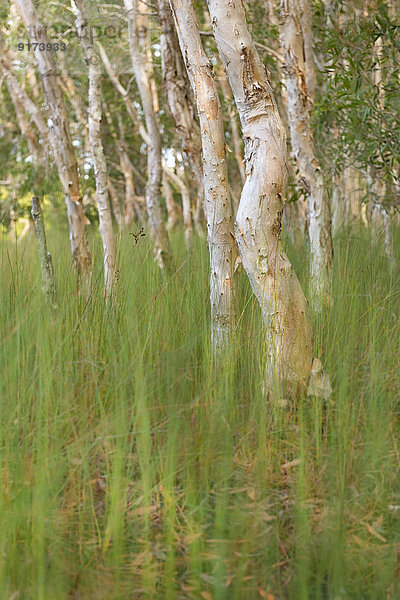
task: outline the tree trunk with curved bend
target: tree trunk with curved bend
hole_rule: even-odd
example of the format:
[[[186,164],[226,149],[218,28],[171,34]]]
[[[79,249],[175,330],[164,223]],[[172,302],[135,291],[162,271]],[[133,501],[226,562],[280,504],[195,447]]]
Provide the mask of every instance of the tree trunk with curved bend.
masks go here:
[[[267,362],[266,369],[266,388],[269,393],[276,390],[281,394],[292,395],[305,391],[311,369],[312,357],[312,335],[308,305],[300,284],[289,260],[282,248],[281,231],[286,179],[286,136],[264,65],[261,61],[249,32],[242,3],[228,0],[207,0],[218,50],[223,61],[239,112],[245,145],[246,180],[242,192],[235,224],[235,234],[243,264],[261,308],[266,327]]]

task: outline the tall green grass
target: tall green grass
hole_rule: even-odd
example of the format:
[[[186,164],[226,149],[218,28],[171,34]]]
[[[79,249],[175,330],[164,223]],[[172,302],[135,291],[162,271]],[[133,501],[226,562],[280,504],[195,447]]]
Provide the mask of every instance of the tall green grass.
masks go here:
[[[336,242],[332,309],[313,318],[315,352],[332,378],[332,399],[299,398],[289,406],[266,402],[262,394],[264,351],[259,309],[242,272],[237,279],[237,323],[227,359],[215,368],[210,358],[207,247],[197,239],[189,256],[178,233],[173,241],[177,269],[165,278],[154,263],[148,237],[137,243],[126,233],[119,242],[119,282],[114,306],[106,307],[102,294],[101,247],[94,241],[95,267],[88,298],[77,293],[66,233],[55,228],[48,235],[56,274],[60,308],[56,315],[50,312],[43,297],[35,239],[29,238],[18,245],[5,239],[0,245],[0,416],[1,493],[0,498],[0,598],[5,600],[120,599],[197,599],[384,600],[400,598],[399,578],[400,528],[399,433],[400,284],[398,272],[387,268],[382,241],[373,242],[366,231],[347,230]],[[301,280],[306,288],[307,254],[288,250]]]

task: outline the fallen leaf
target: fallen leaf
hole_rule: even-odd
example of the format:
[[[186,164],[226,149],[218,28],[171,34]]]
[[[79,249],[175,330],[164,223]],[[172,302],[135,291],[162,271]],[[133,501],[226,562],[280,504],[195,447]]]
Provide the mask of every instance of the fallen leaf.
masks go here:
[[[255,498],[255,490],[253,489],[248,489],[247,492],[248,495],[253,502]]]
[[[365,541],[361,539],[357,536],[353,534],[353,538],[356,543],[362,548],[364,549],[369,548],[369,546]]]
[[[383,542],[387,542],[387,539],[376,531],[371,525],[367,524],[365,524],[366,528],[368,529],[369,533],[378,539]]]
[[[293,460],[285,463],[281,466],[281,470],[287,470],[291,468],[299,465],[301,461],[300,459],[295,459]]]

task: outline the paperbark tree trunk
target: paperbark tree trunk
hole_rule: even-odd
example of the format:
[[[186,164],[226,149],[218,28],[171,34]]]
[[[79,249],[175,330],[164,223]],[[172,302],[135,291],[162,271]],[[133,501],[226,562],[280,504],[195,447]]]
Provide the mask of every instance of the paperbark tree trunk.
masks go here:
[[[100,59],[93,45],[93,37],[90,25],[85,14],[85,7],[82,0],[74,0],[78,11],[76,22],[78,34],[85,56],[89,71],[88,129],[96,186],[95,196],[99,217],[99,228],[103,249],[104,281],[106,296],[109,297],[112,293],[115,282],[116,260],[116,251],[111,212],[108,197],[108,185],[107,168],[101,136],[101,120],[102,116],[101,99],[101,76]]]
[[[173,197],[173,191],[166,174],[165,169],[163,172],[162,183],[166,204],[168,216],[167,229],[169,231],[173,229],[179,221],[182,214],[178,206]]]
[[[120,114],[117,115],[119,133],[119,137],[116,142],[120,160],[120,164],[125,180],[125,211],[124,215],[125,223],[127,227],[133,224],[135,214],[144,227],[146,224],[146,214],[145,199],[141,196],[137,196],[135,189],[135,181],[133,175],[135,171],[134,167],[129,157],[128,148],[128,144],[125,138],[125,131],[122,118]],[[147,181],[143,178],[144,186]]]
[[[320,309],[323,304],[329,300],[330,283],[333,257],[330,205],[322,171],[316,157],[314,142],[310,121],[308,91],[306,81],[306,73],[304,41],[299,14],[298,0],[282,0],[281,7],[281,20],[280,29],[281,43],[285,56],[285,76],[288,99],[289,126],[293,152],[300,175],[300,181],[306,193],[309,211],[309,233],[311,256],[310,291],[313,305],[316,310]]]
[[[155,256],[160,267],[167,266],[171,263],[172,255],[169,239],[162,216],[161,203],[161,137],[155,111],[149,71],[146,63],[147,19],[145,15],[148,7],[140,0],[124,0],[129,26],[129,44],[132,64],[145,117],[147,133],[149,137],[148,150],[148,181],[146,186],[145,197],[151,231],[155,242]]]
[[[157,0],[158,11],[161,28],[161,60],[163,79],[168,106],[175,123],[176,128],[182,147],[188,158],[192,173],[197,195],[196,205],[204,206],[204,188],[201,151],[202,152],[200,129],[195,113],[190,84],[182,56],[171,10],[168,0]]]
[[[233,148],[239,171],[242,183],[243,185],[246,178],[245,167],[242,154],[241,141],[237,119],[236,111],[234,109],[231,104],[232,100],[232,92],[223,66],[219,71],[219,77],[223,94],[224,94],[226,100],[231,106],[229,113],[230,123],[232,135]]]
[[[186,248],[189,250],[191,245],[191,241],[193,229],[192,226],[191,209],[190,196],[189,189],[181,178],[175,173],[173,169],[168,168],[164,163],[163,168],[164,172],[178,188],[180,192],[182,200],[183,216],[185,235]]]
[[[74,261],[78,273],[87,274],[91,266],[91,260],[85,227],[87,221],[83,209],[78,174],[77,162],[72,143],[68,117],[58,80],[57,69],[52,53],[36,49],[35,54],[46,100],[49,106],[52,124],[48,131],[49,140],[53,151],[56,164],[66,203],[69,226],[71,248]],[[50,43],[47,34],[37,14],[32,0],[14,0],[18,10],[32,42]]]
[[[19,83],[15,76],[11,73],[11,67],[6,52],[0,58],[0,75],[5,78],[6,83],[15,111],[19,127],[23,136],[27,142],[29,151],[35,163],[39,165],[43,163],[46,157],[47,151],[47,128],[39,110]],[[32,125],[34,123],[31,113],[33,105],[33,112],[37,113],[39,117],[41,130],[37,130],[42,137],[43,144],[40,144],[36,134]],[[31,121],[28,121],[25,112],[31,116]]]
[[[48,140],[48,128],[43,117],[40,109],[30,97],[12,72],[11,67],[10,60],[5,47],[1,47],[0,64],[0,74],[4,77],[11,96],[15,98],[23,107],[25,112],[29,115],[31,119],[45,143],[44,144],[46,147]]]
[[[377,174],[375,175],[373,186],[374,193],[380,204],[379,208],[382,215],[384,227],[385,239],[385,245],[386,255],[389,267],[392,268],[393,262],[392,245],[393,247],[390,212],[390,207],[385,198],[387,191],[387,185],[385,180]],[[374,71],[374,83],[378,90],[378,97],[380,110],[384,113],[385,107],[385,90],[383,86],[382,75],[383,53],[383,41],[382,37],[378,37],[374,44],[374,51],[376,58],[376,65]]]
[[[223,119],[218,93],[212,74],[212,67],[203,49],[192,3],[185,0],[169,0],[174,18],[182,54],[184,57],[189,77],[196,100],[200,123],[202,145],[205,198],[205,207],[211,268],[210,286],[211,306],[211,339],[214,356],[219,356],[227,345],[233,314],[232,298],[233,294],[233,267],[236,253],[233,231],[233,219],[227,179]]]
[[[304,43],[305,69],[306,82],[308,91],[308,96],[309,102],[313,105],[315,101],[315,93],[317,84],[314,54],[314,50],[312,26],[312,15],[313,17],[311,0],[299,0],[299,13],[302,31],[303,31]]]
[[[47,245],[44,221],[39,199],[37,196],[33,196],[31,202],[31,213],[34,224],[34,228],[38,246],[42,277],[44,291],[48,302],[51,307],[56,308],[57,304],[57,298],[54,271],[51,256],[47,249]]]
[[[291,395],[305,390],[311,369],[312,357],[312,336],[309,312],[306,299],[290,262],[282,248],[281,232],[286,176],[286,135],[266,73],[248,29],[243,4],[226,0],[207,0],[217,46],[226,70],[239,112],[245,144],[246,181],[243,188],[235,224],[235,232],[241,258],[254,292],[260,304],[266,327],[267,356],[266,375],[266,388],[269,393],[278,387],[279,393]]]
[[[110,112],[106,104],[104,103],[103,113],[105,114],[109,132],[114,141],[119,158],[119,169],[124,177],[125,182],[124,211],[123,216],[119,206],[114,205],[114,199],[110,193],[114,215],[115,217],[117,213],[121,229],[123,224],[128,227],[133,223],[135,212],[140,220],[144,223],[142,207],[139,207],[139,202],[138,197],[135,192],[135,184],[132,170],[132,166],[129,158],[121,115],[117,115],[119,130],[119,136],[117,135]]]
[[[61,86],[81,126],[85,149],[88,156],[91,154],[91,149],[88,128],[87,111],[82,98],[80,96],[74,82],[68,72],[64,57],[59,52],[60,56],[58,58],[61,76],[60,81]]]
[[[119,198],[118,193],[112,181],[110,176],[108,174],[107,179],[107,183],[110,199],[113,214],[118,227],[120,234],[123,226],[123,218]]]
[[[134,131],[138,133],[142,138],[144,142],[148,145],[150,144],[150,139],[145,128],[141,122],[138,114],[130,99],[128,90],[122,85],[102,45],[97,40],[97,47],[108,75],[114,87],[119,93],[123,100],[128,113],[134,125]]]

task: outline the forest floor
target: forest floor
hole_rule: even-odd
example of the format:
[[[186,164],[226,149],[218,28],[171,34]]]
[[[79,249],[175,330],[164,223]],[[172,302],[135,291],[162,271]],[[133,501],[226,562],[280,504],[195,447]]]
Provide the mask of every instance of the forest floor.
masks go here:
[[[115,305],[107,308],[103,300],[101,247],[94,243],[95,265],[89,297],[77,294],[66,232],[54,226],[48,235],[55,268],[60,307],[55,315],[46,306],[41,288],[37,250],[33,234],[17,245],[12,241],[0,241],[0,434],[1,454],[0,519],[0,598],[6,600],[139,600],[143,599],[266,600],[384,600],[400,598],[400,437],[400,272],[388,269],[382,240],[372,241],[367,231],[349,229],[336,240],[332,307],[313,317],[314,350],[332,379],[333,395],[327,402],[310,396],[289,404],[266,402],[262,394],[265,334],[260,327],[260,312],[243,272],[237,276],[236,324],[228,357],[217,367],[211,366],[209,341],[208,254],[205,242],[195,239],[192,254],[186,255],[180,233],[173,240],[177,270],[165,278],[154,263],[148,236],[138,241],[124,233],[119,244],[119,277]],[[288,249],[303,286],[307,283],[307,253]],[[400,240],[395,238],[398,265]]]

